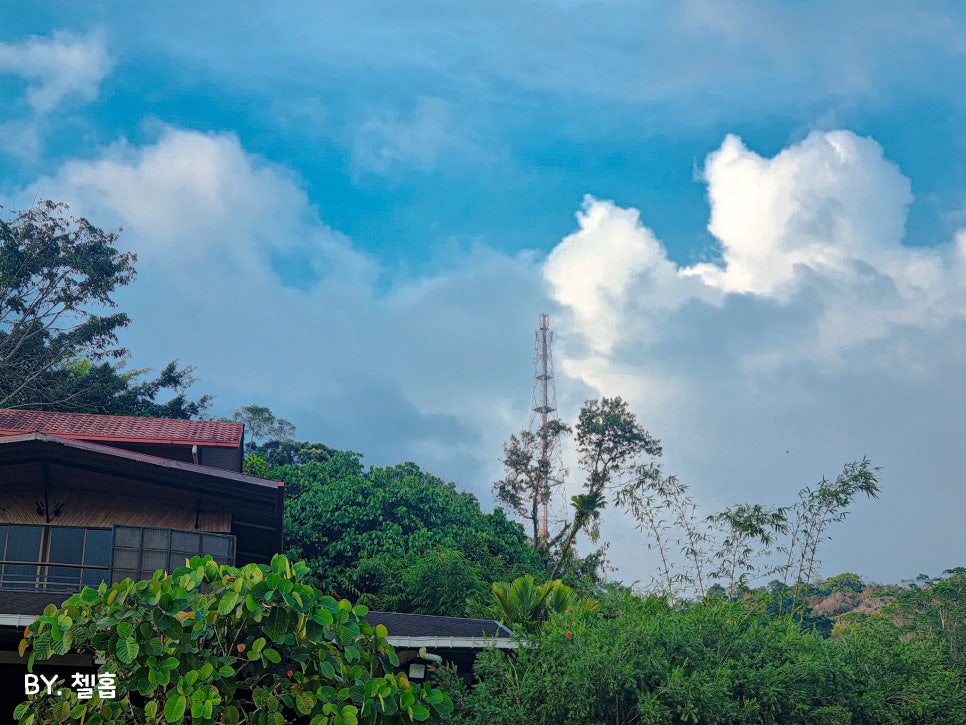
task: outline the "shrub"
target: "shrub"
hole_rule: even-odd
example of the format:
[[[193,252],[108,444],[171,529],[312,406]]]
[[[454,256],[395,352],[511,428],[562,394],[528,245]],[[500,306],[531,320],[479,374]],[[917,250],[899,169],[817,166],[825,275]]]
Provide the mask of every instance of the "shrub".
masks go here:
[[[19,651],[29,651],[28,669],[37,661],[70,651],[91,654],[103,663],[99,672],[117,674],[115,698],[79,700],[78,695],[62,685],[59,695],[35,695],[17,707],[14,715],[25,725],[44,722],[125,723],[180,723],[189,718],[196,723],[272,723],[305,722],[313,725],[434,721],[453,707],[448,696],[426,684],[417,688],[402,675],[392,674],[399,662],[382,625],[372,627],[364,618],[367,608],[319,594],[301,581],[309,569],[303,562],[293,564],[278,554],[269,566],[252,564],[239,568],[218,565],[208,557],[197,557],[169,574],[158,571],[151,580],[136,582],[128,579],[109,587],[85,588],[58,608],[51,604],[27,630]]]

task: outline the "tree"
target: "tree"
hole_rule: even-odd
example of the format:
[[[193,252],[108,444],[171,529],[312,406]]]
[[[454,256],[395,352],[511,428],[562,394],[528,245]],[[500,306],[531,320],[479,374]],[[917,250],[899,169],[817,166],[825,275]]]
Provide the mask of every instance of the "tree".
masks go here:
[[[795,588],[792,607],[801,606],[809,583],[813,580],[820,562],[817,556],[820,543],[828,538],[825,532],[830,524],[843,521],[848,517],[848,507],[861,492],[869,498],[878,498],[879,491],[877,474],[880,469],[873,467],[867,457],[847,464],[833,483],[823,477],[817,488],[805,487],[799,491],[799,500],[791,510],[794,515],[788,527],[789,540],[786,546],[779,547],[779,551],[785,555],[785,562],[779,569],[783,575],[783,585],[788,586],[790,576]]]
[[[909,583],[888,608],[889,615],[901,624],[904,631],[915,638],[927,641],[936,640],[946,648],[951,663],[957,663],[966,671],[966,566],[945,570],[943,577],[936,579],[921,577],[916,581]]]
[[[743,586],[747,575],[756,573],[755,559],[771,554],[769,549],[777,534],[787,534],[787,518],[785,509],[764,507],[759,504],[740,504],[708,517],[708,520],[719,526],[724,533],[717,559],[718,567],[711,576],[726,583],[728,596],[735,597]]]
[[[688,487],[675,476],[664,476],[659,465],[653,463],[637,467],[634,477],[617,491],[616,501],[638,521],[638,528],[650,538],[648,548],[656,548],[661,562],[658,576],[654,577],[660,589],[673,599],[678,585],[692,586],[700,597],[708,592],[705,582],[705,569],[711,559],[708,551],[711,535],[706,526],[702,527],[697,515],[697,506],[688,493]],[[675,565],[673,549],[676,545],[692,567],[690,573],[685,571],[673,572]]]
[[[32,403],[24,407],[35,409],[53,409],[83,413],[189,419],[201,416],[211,404],[211,396],[203,395],[196,400],[188,398],[187,391],[195,381],[193,366],[178,367],[178,361],[169,362],[156,377],[150,379],[148,369],[125,370],[122,364],[104,362],[97,364],[86,358],[58,366],[38,378],[39,385]],[[175,393],[167,401],[161,402],[157,399],[163,390]]]
[[[261,456],[269,467],[289,465],[297,466],[312,462],[323,463],[329,460],[336,454],[337,450],[318,442],[299,441],[289,439],[285,440],[269,440],[262,444],[254,447],[250,455]]]
[[[285,520],[287,553],[294,558],[306,560],[311,569],[310,581],[324,591],[351,593],[367,605],[407,612],[464,616],[467,599],[485,595],[493,581],[512,579],[525,573],[542,574],[543,567],[539,556],[526,545],[526,536],[520,525],[507,519],[501,509],[484,514],[476,497],[424,471],[414,463],[364,469],[358,453],[337,452],[327,461],[263,469],[262,475],[284,481],[286,494]]]
[[[136,254],[118,251],[115,245],[119,235],[99,229],[85,219],[69,216],[67,205],[44,200],[27,211],[16,212],[7,220],[0,219],[0,406],[24,406],[42,396],[44,375],[80,355],[96,361],[121,356],[125,351],[117,345],[117,330],[128,325],[129,319],[125,313],[95,314],[94,309],[116,307],[111,293],[134,280]]]
[[[571,498],[573,514],[544,540],[537,535],[536,520],[537,512],[550,495],[552,486],[547,455],[542,452],[556,447],[563,435],[572,429],[556,421],[542,428],[536,435],[527,431],[511,438],[504,448],[505,477],[494,484],[493,491],[496,498],[533,524],[534,534],[530,543],[550,564],[551,578],[555,578],[564,568],[569,556],[573,556],[573,548],[577,533],[586,532],[594,542],[598,537],[601,511],[607,504],[607,494],[617,492],[625,477],[635,469],[639,455],[660,456],[660,443],[641,427],[623,399],[617,397],[586,401],[580,412],[575,434],[576,447],[580,466],[585,475],[580,493]]]
[[[518,435],[513,435],[504,446],[503,462],[506,474],[504,478],[493,485],[496,499],[505,504],[523,520],[529,523],[527,527],[531,530],[530,545],[536,551],[545,552],[549,541],[540,534],[541,508],[549,502],[553,493],[563,485],[563,477],[553,470],[552,462],[555,458],[563,436],[572,432],[570,427],[556,420],[552,420],[535,432],[524,430]]]
[[[280,440],[289,439],[295,434],[295,426],[288,420],[274,416],[269,408],[252,404],[235,410],[232,415],[231,420],[244,423],[250,436],[245,448],[250,452],[256,448],[259,440],[265,439]]]
[[[879,492],[876,468],[865,459],[846,465],[834,482],[822,479],[817,488],[806,487],[800,490],[798,504],[785,507],[768,507],[758,504],[739,504],[704,519],[704,529],[696,514],[697,506],[687,493],[687,487],[673,476],[665,477],[657,465],[637,466],[635,477],[617,490],[616,501],[631,513],[649,539],[648,547],[657,549],[661,562],[658,583],[664,594],[674,598],[682,584],[691,587],[702,597],[711,590],[705,583],[706,567],[713,562],[715,566],[707,575],[728,583],[726,593],[733,598],[753,579],[776,573],[784,575],[778,586],[783,607],[791,578],[794,586],[789,600],[792,611],[797,609],[801,620],[805,615],[804,604],[809,584],[816,576],[820,562],[817,555],[821,542],[829,538],[825,532],[830,524],[846,520],[849,506],[861,492],[874,499]],[[779,564],[759,565],[773,552],[770,548],[780,534],[787,537],[776,549],[785,561]],[[676,546],[690,566],[690,572],[672,573],[677,563],[673,551]]]
[[[99,672],[116,674],[115,698],[82,701],[67,687],[55,688],[58,694],[33,696],[15,710],[20,723],[77,721],[91,723],[182,723],[268,723],[305,722],[329,724],[432,722],[453,708],[447,695],[427,685],[415,686],[403,675],[392,674],[399,663],[383,625],[371,626],[364,618],[367,608],[319,594],[303,582],[308,567],[277,554],[270,566],[252,564],[239,568],[217,565],[208,557],[194,557],[185,565],[168,574],[158,570],[150,581],[125,580],[110,587],[85,588],[59,608],[51,604],[28,629],[19,651],[30,652],[28,665],[69,651],[90,654],[103,662]]]

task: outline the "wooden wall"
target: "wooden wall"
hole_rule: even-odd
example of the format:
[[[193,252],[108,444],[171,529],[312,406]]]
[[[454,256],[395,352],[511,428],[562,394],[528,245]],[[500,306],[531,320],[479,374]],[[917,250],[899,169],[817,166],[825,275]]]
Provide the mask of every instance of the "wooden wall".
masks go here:
[[[51,464],[22,464],[3,467],[0,471],[0,524],[14,524],[101,527],[108,528],[114,524],[140,525],[227,533],[231,531],[231,513],[224,508],[218,498],[210,495],[174,490],[169,487]]]

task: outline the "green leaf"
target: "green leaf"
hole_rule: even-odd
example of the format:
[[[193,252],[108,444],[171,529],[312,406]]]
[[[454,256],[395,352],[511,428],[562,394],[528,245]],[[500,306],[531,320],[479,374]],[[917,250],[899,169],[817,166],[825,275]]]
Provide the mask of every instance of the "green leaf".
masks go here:
[[[239,600],[239,596],[235,591],[230,591],[224,594],[223,594],[218,604],[218,611],[220,615],[224,616],[229,614],[235,607]]]
[[[52,714],[57,722],[66,722],[70,716],[70,705],[68,701],[63,699],[55,703],[52,709]]]
[[[315,699],[311,692],[302,692],[297,694],[295,702],[296,710],[303,715],[307,715],[311,712],[315,705]]]
[[[187,700],[184,695],[175,692],[170,694],[164,708],[164,713],[165,721],[169,723],[179,723],[183,721],[183,717],[187,706]]]
[[[222,717],[224,725],[237,725],[240,720],[240,711],[233,705],[229,705],[223,710]]]
[[[115,648],[115,653],[120,661],[125,664],[131,664],[137,656],[140,649],[136,640],[132,638],[119,639]]]
[[[164,652],[164,648],[160,637],[152,637],[143,642],[143,650],[145,655],[150,656],[158,656]]]
[[[295,613],[281,607],[275,607],[265,621],[264,626],[266,632],[274,642],[279,642],[293,629],[297,616]]]
[[[286,575],[289,570],[289,564],[287,558],[281,554],[276,554],[271,561],[271,568],[273,572],[279,575]]]
[[[263,637],[259,637],[252,643],[251,648],[253,654],[258,655],[264,647],[266,643],[266,639]]]
[[[358,721],[357,714],[358,716],[358,710],[355,706],[347,705],[341,709],[341,715],[346,725],[357,725]]]
[[[412,706],[410,713],[413,720],[420,721],[428,720],[430,714],[429,710],[424,706],[416,704]]]

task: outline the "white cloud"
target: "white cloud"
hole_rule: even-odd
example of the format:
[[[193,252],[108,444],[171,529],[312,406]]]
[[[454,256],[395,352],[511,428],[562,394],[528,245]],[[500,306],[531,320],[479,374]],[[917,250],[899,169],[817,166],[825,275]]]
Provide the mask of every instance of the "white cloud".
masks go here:
[[[71,161],[40,183],[42,195],[65,201],[103,227],[123,226],[122,242],[139,253],[139,278],[119,300],[135,321],[125,338],[139,365],[160,365],[174,357],[198,366],[203,390],[217,393],[222,412],[249,402],[267,403],[301,426],[300,433],[366,453],[377,464],[412,459],[486,497],[504,439],[527,420],[535,314],[549,307],[539,276],[560,308],[552,313],[557,336],[557,388],[561,411],[573,413],[586,393],[624,396],[665,447],[667,470],[681,475],[710,510],[741,500],[787,503],[799,487],[866,453],[885,469],[883,501],[858,507],[849,524],[832,532],[840,549],[826,559],[829,570],[854,569],[886,581],[955,564],[942,557],[966,544],[959,520],[966,494],[954,484],[965,464],[956,421],[966,403],[960,372],[966,360],[966,230],[951,244],[913,250],[900,244],[909,184],[874,142],[844,132],[818,133],[766,160],[729,137],[705,164],[713,232],[722,244],[722,267],[675,265],[636,211],[587,197],[577,227],[541,264],[531,255],[508,256],[477,245],[432,276],[374,284],[386,271],[322,221],[296,175],[249,153],[231,134],[206,134],[169,127],[145,147],[118,142],[88,161]],[[641,539],[610,509],[604,531],[614,540],[610,552],[625,579],[648,581],[651,565]],[[311,271],[307,284],[293,288],[276,271],[280,259]],[[24,186],[18,204],[30,203],[38,184]],[[914,547],[897,529],[923,543]]]
[[[831,361],[850,347],[884,337],[898,325],[943,324],[966,313],[966,301],[960,288],[964,266],[953,244],[930,248],[910,248],[902,245],[907,209],[912,200],[909,182],[873,140],[844,131],[814,132],[769,160],[747,149],[738,137],[730,136],[707,159],[703,172],[712,212],[708,229],[720,243],[722,262],[680,267],[668,260],[663,246],[640,221],[638,211],[588,197],[578,218],[580,230],[565,238],[549,257],[543,273],[556,300],[573,315],[576,328],[597,353],[607,354],[620,338],[656,335],[663,315],[693,301],[720,307],[729,295],[747,295],[786,306],[805,293],[819,296],[809,326],[796,340],[747,356],[746,362],[775,362],[780,358],[802,356]]]
[[[640,329],[662,308],[675,307],[692,295],[707,296],[707,291],[683,277],[651,230],[641,225],[638,210],[618,208],[614,203],[585,196],[583,210],[577,215],[579,230],[563,239],[550,254],[544,266],[544,276],[556,301],[573,312],[576,326],[598,352],[607,353],[624,334],[628,318],[634,318],[634,325]],[[644,286],[650,291],[646,298],[638,293]]]
[[[297,178],[287,170],[245,152],[233,134],[208,134],[161,126],[157,143],[137,148],[122,140],[107,148],[94,161],[67,161],[54,178],[43,183],[43,196],[77,199],[83,208],[93,210],[99,220],[118,220],[135,237],[139,253],[146,263],[180,270],[221,257],[222,264],[256,275],[264,274],[270,254],[303,254],[319,276],[327,276],[334,266],[340,280],[366,278],[374,275],[373,262],[353,251],[347,239],[320,222]]]
[[[588,197],[578,219],[580,227],[554,250],[544,268],[545,280],[562,309],[558,369],[601,395],[624,395],[651,431],[664,440],[668,469],[694,484],[697,499],[713,509],[742,500],[789,503],[800,487],[867,453],[884,469],[884,502],[856,507],[862,514],[833,533],[843,548],[827,558],[831,568],[854,568],[885,580],[950,566],[944,553],[966,543],[956,512],[966,506],[966,495],[957,483],[963,462],[956,430],[966,392],[959,373],[966,360],[966,229],[950,243],[915,248],[902,246],[911,185],[875,142],[845,131],[815,132],[771,158],[762,158],[730,135],[706,161],[704,173],[711,210],[709,229],[721,245],[721,265],[675,266],[636,211]],[[643,541],[616,518],[604,528],[617,540],[610,552],[625,576],[648,580]],[[909,517],[908,537],[934,542],[942,531],[950,546],[911,546],[907,537],[886,535],[898,527],[897,516]]]
[[[704,169],[712,211],[709,230],[721,242],[725,264],[723,269],[703,264],[689,271],[700,275],[707,284],[731,292],[745,292],[781,298],[795,291],[797,268],[806,267],[826,275],[851,274],[853,261],[877,261],[880,249],[897,250],[902,240],[907,207],[912,201],[909,182],[894,165],[884,159],[880,145],[845,131],[814,133],[770,160],[749,151],[736,136],[727,137],[719,150],[709,156]]]
[[[121,141],[101,150],[94,159],[68,161],[54,174],[24,187],[15,202],[29,204],[39,184],[42,196],[69,202],[73,211],[106,228],[123,227],[120,243],[138,253],[138,279],[118,297],[134,322],[123,338],[138,365],[158,366],[175,357],[197,366],[201,391],[216,393],[219,413],[250,402],[267,404],[300,426],[300,434],[368,454],[368,461],[385,464],[409,459],[464,482],[484,498],[495,475],[501,439],[522,423],[507,421],[507,411],[516,408],[525,424],[530,379],[528,343],[537,312],[544,307],[537,263],[527,254],[509,256],[476,246],[437,275],[376,285],[383,268],[320,219],[297,176],[246,151],[233,134],[210,134],[164,126],[154,142],[140,147]],[[307,283],[292,287],[277,270],[280,260],[309,272]]]
[[[31,82],[24,95],[24,101],[38,114],[48,114],[67,98],[73,96],[85,101],[90,101],[97,97],[101,80],[109,73],[113,66],[113,61],[106,49],[103,37],[97,33],[83,36],[59,30],[46,37],[34,36],[18,43],[0,43],[0,74],[13,74],[27,79]]]

